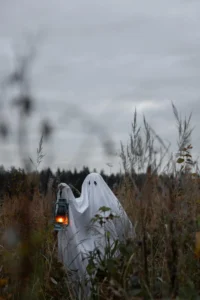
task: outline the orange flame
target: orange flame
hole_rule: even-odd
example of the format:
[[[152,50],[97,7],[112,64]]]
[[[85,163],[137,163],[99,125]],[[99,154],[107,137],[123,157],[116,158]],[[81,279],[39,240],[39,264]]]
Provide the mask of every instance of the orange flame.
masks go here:
[[[67,225],[68,225],[68,223],[69,221],[67,216],[64,217],[60,216],[56,216],[55,222],[56,220],[57,223],[61,223]]]

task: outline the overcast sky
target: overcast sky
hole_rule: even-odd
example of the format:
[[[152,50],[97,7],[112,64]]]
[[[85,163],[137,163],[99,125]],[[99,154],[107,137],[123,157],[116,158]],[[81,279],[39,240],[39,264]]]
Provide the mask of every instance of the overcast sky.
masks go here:
[[[172,100],[183,115],[193,112],[193,124],[196,126],[193,137],[194,150],[199,154],[200,140],[199,135],[200,89],[200,1],[154,0],[100,0],[0,0],[0,82],[14,69],[14,52],[25,49],[23,45],[28,35],[39,34],[35,43],[37,54],[31,69],[31,89],[36,102],[36,108],[30,122],[30,154],[34,160],[39,138],[39,131],[40,121],[44,119],[51,120],[55,128],[53,139],[49,147],[44,146],[47,156],[43,166],[48,164],[53,169],[58,168],[79,167],[85,164],[98,169],[107,169],[106,162],[114,163],[114,170],[119,169],[119,160],[105,156],[102,145],[95,128],[101,128],[114,142],[117,151],[120,140],[125,142],[131,129],[131,123],[135,106],[140,115],[145,114],[149,122],[159,135],[175,144],[176,138],[176,129],[171,107]],[[3,111],[5,120],[11,125],[12,135],[5,145],[0,144],[0,163],[7,167],[20,164],[16,145],[17,117],[15,109],[10,107],[10,98],[5,96],[4,105],[1,109],[1,119]],[[86,121],[90,120],[95,125],[92,132],[88,132]]]

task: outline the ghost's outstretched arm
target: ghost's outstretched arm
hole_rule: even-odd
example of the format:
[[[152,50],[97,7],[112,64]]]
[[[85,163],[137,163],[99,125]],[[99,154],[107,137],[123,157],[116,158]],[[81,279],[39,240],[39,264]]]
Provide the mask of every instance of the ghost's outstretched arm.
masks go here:
[[[77,198],[76,198],[71,201],[71,204],[74,209],[77,213],[82,214],[88,209],[88,201],[83,201],[81,197]]]

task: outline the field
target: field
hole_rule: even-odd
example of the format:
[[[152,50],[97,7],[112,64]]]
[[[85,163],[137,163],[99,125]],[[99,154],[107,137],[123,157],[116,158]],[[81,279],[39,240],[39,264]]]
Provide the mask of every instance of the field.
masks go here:
[[[124,244],[116,242],[114,246],[107,246],[105,257],[98,257],[98,267],[94,260],[99,254],[95,252],[90,254],[90,261],[88,267],[91,299],[195,299],[200,299],[200,182],[197,162],[193,160],[192,155],[190,119],[181,120],[174,105],[173,110],[178,126],[179,139],[177,156],[170,156],[166,162],[166,156],[170,153],[169,149],[150,127],[144,117],[144,128],[138,127],[137,122],[137,113],[135,112],[129,141],[127,145],[122,145],[120,154],[124,169],[115,192],[135,227],[136,237],[132,240],[126,240]],[[83,285],[78,289],[71,279],[71,272],[65,271],[58,259],[57,238],[53,230],[52,207],[55,197],[55,193],[50,187],[44,197],[40,192],[39,176],[37,172],[29,173],[26,168],[22,182],[17,179],[10,183],[10,193],[3,195],[0,213],[1,242],[0,247],[0,300],[12,299],[19,300],[27,299],[32,300],[65,300],[86,299],[83,290]],[[43,159],[41,138],[37,153],[37,165]],[[23,122],[20,127],[19,134],[23,134]],[[117,257],[113,255],[116,251],[120,254]],[[45,127],[46,136],[50,131]],[[97,267],[99,272],[93,276]],[[23,156],[23,143],[21,148]]]
[[[143,184],[138,188],[133,178],[125,174],[116,192],[136,228],[137,238],[133,241],[126,241],[126,245],[118,244],[117,248],[121,254],[117,259],[111,256],[104,257],[100,262],[101,269],[96,278],[91,280],[92,299],[199,299],[200,288],[200,251],[198,243],[199,218],[200,214],[200,182],[197,175],[187,172],[178,180],[172,176],[154,174],[150,168],[148,168]],[[52,206],[54,195],[50,189],[45,197],[41,196],[36,186],[31,202],[26,190],[18,197],[4,199],[0,217],[2,235],[0,253],[0,287],[1,299],[85,299],[83,294],[77,296],[76,289],[70,281],[70,274],[66,273],[57,258],[57,242],[52,223]],[[88,269],[91,275],[94,267],[92,259]],[[37,178],[26,177],[29,184],[33,179],[37,183]],[[179,158],[178,163],[183,164],[183,159]],[[185,155],[189,152],[185,148]]]

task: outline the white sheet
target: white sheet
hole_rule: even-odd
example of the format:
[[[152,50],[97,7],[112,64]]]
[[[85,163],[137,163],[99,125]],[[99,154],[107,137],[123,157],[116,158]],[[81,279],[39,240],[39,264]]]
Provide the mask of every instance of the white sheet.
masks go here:
[[[117,198],[116,197],[103,179],[101,175],[97,173],[90,173],[85,179],[82,185],[81,195],[79,198],[75,198],[68,184],[62,183],[59,186],[60,189],[62,186],[62,197],[69,199],[69,212],[70,224],[67,230],[58,233],[58,238],[59,256],[66,268],[77,269],[80,277],[84,276],[87,264],[87,259],[83,263],[82,259],[87,251],[93,251],[96,245],[103,253],[105,245],[105,231],[109,230],[111,234],[111,240],[118,239],[122,240],[129,234],[132,238],[134,235],[134,231],[131,223]],[[108,222],[104,227],[99,225],[91,228],[90,223],[91,220],[102,206],[105,206],[111,208],[112,212],[121,217]],[[111,212],[106,212],[103,216],[109,215]],[[59,196],[59,190],[58,192],[58,198]]]

